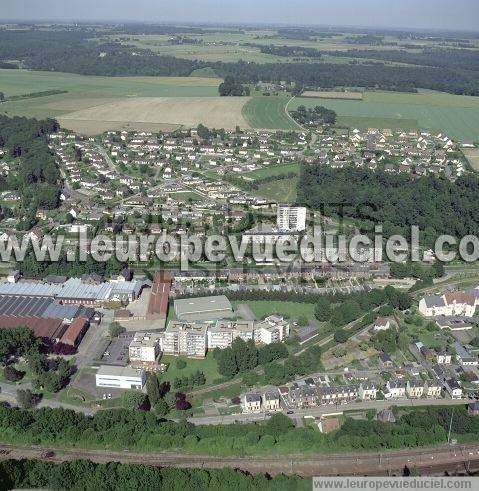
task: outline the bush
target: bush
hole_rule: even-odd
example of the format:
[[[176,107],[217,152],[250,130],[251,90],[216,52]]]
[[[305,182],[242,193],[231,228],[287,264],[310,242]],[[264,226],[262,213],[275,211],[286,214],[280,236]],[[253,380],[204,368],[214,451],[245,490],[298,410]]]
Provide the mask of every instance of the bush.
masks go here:
[[[177,359],[176,362],[176,368],[180,370],[184,369],[187,365],[186,361],[182,359]]]
[[[334,340],[339,343],[345,343],[349,338],[349,333],[343,329],[338,329],[334,334]]]
[[[11,382],[16,382],[20,380],[24,377],[25,373],[25,372],[15,369],[15,367],[11,366],[7,366],[4,370],[4,375],[7,380]]]
[[[330,302],[325,298],[320,298],[316,305],[315,310],[315,317],[320,321],[326,321],[330,320],[331,316],[331,311]]]
[[[110,326],[109,327],[109,333],[110,337],[114,338],[118,336],[126,331],[126,329],[117,322],[112,322]]]

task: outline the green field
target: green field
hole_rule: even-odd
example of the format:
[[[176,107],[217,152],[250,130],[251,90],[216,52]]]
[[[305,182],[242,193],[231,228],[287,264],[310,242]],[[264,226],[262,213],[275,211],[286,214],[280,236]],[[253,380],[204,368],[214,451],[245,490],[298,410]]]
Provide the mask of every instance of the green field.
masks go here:
[[[319,104],[334,110],[338,113],[338,123],[353,127],[366,128],[370,127],[383,128],[424,129],[444,132],[453,138],[461,140],[479,140],[479,97],[459,96],[431,91],[421,91],[417,94],[388,92],[365,92],[363,101],[331,100],[324,99],[320,101],[308,98],[298,98],[291,102],[290,110],[302,105],[313,107]]]
[[[206,77],[108,77],[85,76],[72,74],[18,70],[0,70],[0,91],[5,93],[6,97],[51,90],[57,90],[68,91],[66,93],[43,97],[8,102],[0,104],[0,113],[41,118],[46,117],[57,117],[74,111],[81,110],[133,97],[214,97],[218,96],[217,88],[221,79]]]
[[[289,164],[269,166],[262,169],[257,170],[245,173],[244,176],[246,178],[258,180],[271,177],[281,177],[293,172],[299,175],[300,165],[296,163],[287,163]]]
[[[223,31],[215,28],[203,34],[188,33],[187,38],[198,40],[198,43],[171,43],[171,35],[155,34],[115,35],[110,35],[110,39],[125,45],[137,47],[141,49],[148,49],[158,54],[193,60],[200,60],[208,62],[236,62],[242,60],[247,62],[264,63],[288,63],[297,61],[299,57],[289,56],[281,56],[261,52],[259,45],[270,46],[280,46],[314,48],[323,53],[322,59],[315,58],[301,57],[302,60],[308,60],[314,63],[323,62],[344,64],[357,59],[352,57],[338,57],[324,52],[331,51],[344,51],[357,48],[357,45],[349,43],[347,38],[353,34],[337,32],[334,36],[315,36],[308,39],[298,39],[274,36],[278,33],[275,29],[251,30],[232,32]],[[405,38],[390,35],[384,37],[385,44],[381,45],[361,44],[360,49],[381,51],[399,49],[411,52],[420,52],[419,48],[411,47],[411,41]],[[437,42],[432,39],[422,39],[413,41],[415,46],[427,48],[437,46]],[[359,64],[375,59],[373,58],[359,59]],[[392,65],[399,65],[402,63],[388,62]]]
[[[314,317],[315,304],[291,302],[275,301],[237,301],[233,302],[234,309],[240,304],[245,304],[249,306],[258,319],[262,319],[270,315],[275,314],[281,315],[291,319],[297,319],[302,316],[306,316],[309,320]]]
[[[181,192],[169,193],[171,197],[175,199],[181,201],[202,201],[204,198],[199,194],[195,192],[191,191],[179,191]]]
[[[297,198],[297,189],[298,177],[291,178],[286,178],[268,182],[260,185],[257,191],[253,192],[258,196],[278,201],[294,202]]]
[[[291,120],[286,113],[285,107],[288,102],[289,98],[285,96],[254,96],[243,108],[243,117],[247,120],[251,127],[260,129],[264,128],[269,129],[292,130],[300,129],[300,127]]]
[[[167,370],[160,378],[161,382],[166,381],[173,382],[176,377],[180,378],[183,377],[188,376],[199,370],[204,373],[206,380],[206,385],[211,385],[213,382],[221,377],[217,370],[217,363],[210,352],[204,360],[187,358],[186,357],[164,356],[161,358],[161,362],[170,364]],[[182,369],[178,369],[176,366],[176,362],[179,358],[186,362],[186,367]]]

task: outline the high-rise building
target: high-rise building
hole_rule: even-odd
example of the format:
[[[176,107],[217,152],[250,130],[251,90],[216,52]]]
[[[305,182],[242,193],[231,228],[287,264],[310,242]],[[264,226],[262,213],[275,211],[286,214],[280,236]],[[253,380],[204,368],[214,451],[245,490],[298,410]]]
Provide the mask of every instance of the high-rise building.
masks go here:
[[[300,232],[306,230],[306,217],[307,209],[303,207],[285,204],[278,204],[277,209],[277,226],[280,232]]]

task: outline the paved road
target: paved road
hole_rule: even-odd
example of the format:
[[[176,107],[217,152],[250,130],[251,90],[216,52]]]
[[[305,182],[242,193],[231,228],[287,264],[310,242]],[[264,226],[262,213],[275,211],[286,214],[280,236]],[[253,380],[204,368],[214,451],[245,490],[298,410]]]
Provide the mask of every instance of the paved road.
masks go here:
[[[32,389],[31,383],[15,384],[0,383],[0,401],[4,401],[7,402],[13,406],[17,406],[17,400],[16,395],[18,390]],[[43,407],[60,408],[71,409],[89,415],[93,414],[96,410],[90,408],[73,405],[61,402],[55,399],[43,398],[36,407],[40,408]]]
[[[238,456],[224,457],[180,454],[158,454],[132,453],[126,449],[122,452],[106,450],[87,450],[77,449],[67,450],[50,447],[30,446],[26,447],[4,444],[0,444],[0,459],[18,459],[27,458],[60,462],[81,459],[87,459],[99,463],[116,462],[185,468],[234,468],[253,473],[266,473],[273,475],[280,473],[305,476],[368,475],[382,475],[397,474],[401,475],[406,466],[419,468],[422,475],[443,475],[446,470],[453,472],[462,471],[466,469],[475,470],[479,468],[479,445],[475,444],[456,446],[438,446],[430,448],[410,449],[380,453],[338,454],[329,455],[321,454],[260,456],[242,457]],[[54,451],[55,455],[49,459],[43,456],[46,450]]]

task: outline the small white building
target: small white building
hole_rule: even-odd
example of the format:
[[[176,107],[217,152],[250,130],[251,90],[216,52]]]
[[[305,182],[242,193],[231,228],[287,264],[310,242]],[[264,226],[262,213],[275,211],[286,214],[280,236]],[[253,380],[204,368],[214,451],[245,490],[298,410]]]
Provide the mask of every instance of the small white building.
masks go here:
[[[280,397],[278,392],[267,392],[262,395],[262,405],[264,410],[267,411],[280,411],[281,409],[280,401]]]
[[[457,380],[452,378],[447,380],[446,379],[445,386],[446,390],[452,399],[461,399],[462,397],[463,392]]]
[[[98,370],[96,374],[96,386],[99,387],[115,388],[120,389],[131,389],[142,390],[146,381],[146,372],[141,369],[135,369],[130,367],[110,366],[102,365]]]
[[[243,396],[242,406],[243,412],[248,413],[261,413],[261,396],[256,393],[248,393]]]
[[[396,399],[405,398],[406,394],[406,386],[404,382],[397,380],[393,381],[388,381],[384,390],[384,395],[386,399]]]
[[[376,386],[372,383],[368,382],[365,382],[360,384],[358,393],[361,400],[375,400],[377,397],[377,390]]]
[[[391,323],[389,319],[382,317],[378,317],[374,325],[374,331],[383,331],[387,330],[391,327]]]
[[[21,276],[19,271],[18,270],[11,272],[7,277],[7,282],[10,283],[17,283],[19,280]]]
[[[416,399],[422,397],[424,393],[424,382],[418,379],[413,379],[415,380],[408,380],[406,388],[406,392],[408,397],[412,399]]]
[[[450,365],[452,361],[452,355],[449,353],[445,351],[441,351],[443,352],[438,353],[436,359],[437,357],[437,364],[444,365]]]
[[[437,382],[429,381],[428,381],[425,386],[425,390],[424,390],[426,397],[431,398],[437,398],[441,397],[442,388],[441,387]]]

